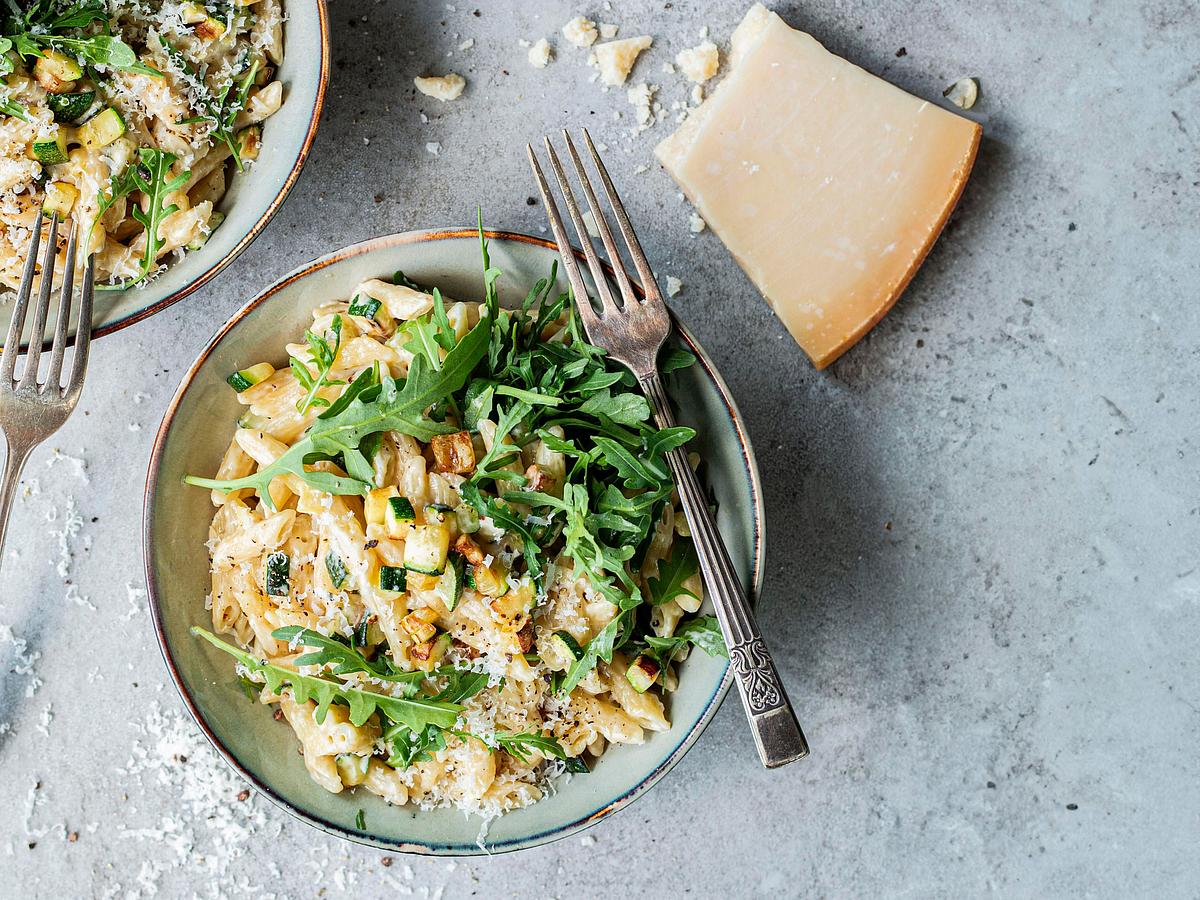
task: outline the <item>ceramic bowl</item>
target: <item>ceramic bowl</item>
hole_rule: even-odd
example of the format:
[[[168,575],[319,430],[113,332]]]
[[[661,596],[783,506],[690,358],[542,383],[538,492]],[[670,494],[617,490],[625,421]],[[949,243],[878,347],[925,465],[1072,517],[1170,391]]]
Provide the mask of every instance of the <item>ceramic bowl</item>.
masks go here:
[[[227,216],[203,247],[170,264],[160,275],[144,287],[120,291],[96,291],[94,336],[106,335],[155,314],[202,287],[226,267],[261,233],[283,202],[299,176],[316,133],[328,81],[330,66],[330,40],[326,0],[294,0],[283,4],[288,17],[284,32],[284,58],[276,77],[285,86],[281,108],[263,123],[263,139],[259,159],[244,173],[231,176],[227,192],[216,208]],[[0,305],[0,335],[9,327],[12,303]]]
[[[197,723],[222,756],[260,792],[291,813],[327,832],[390,850],[455,855],[523,849],[567,836],[608,816],[646,791],[684,755],[713,716],[732,679],[725,660],[694,652],[682,666],[679,690],[669,697],[670,731],[650,735],[644,745],[612,747],[587,775],[574,776],[551,797],[493,821],[481,839],[481,820],[450,809],[428,811],[391,807],[373,795],[347,791],[334,796],[308,777],[291,730],[272,720],[271,708],[247,702],[238,685],[229,657],[189,634],[191,625],[212,626],[203,601],[210,588],[205,540],[213,511],[207,491],[183,485],[184,474],[215,472],[241,408],[225,383],[226,376],[248,360],[266,359],[282,365],[282,343],[311,323],[312,307],[342,297],[365,277],[387,277],[398,268],[420,283],[437,285],[450,297],[478,300],[482,293],[479,242],[474,230],[407,232],[354,245],[304,266],[261,293],[230,319],[189,369],[163,418],[151,456],[143,523],[146,572],[154,624],[168,670]],[[742,419],[712,363],[684,328],[672,339],[696,353],[700,364],[668,376],[668,387],[677,404],[680,420],[699,431],[694,447],[705,458],[705,477],[719,504],[718,522],[744,583],[757,592],[763,569],[763,509],[758,472]],[[558,252],[542,239],[508,233],[489,233],[492,265],[502,269],[501,302],[517,303],[537,279],[547,274]],[[365,829],[355,826],[359,808],[365,811]]]

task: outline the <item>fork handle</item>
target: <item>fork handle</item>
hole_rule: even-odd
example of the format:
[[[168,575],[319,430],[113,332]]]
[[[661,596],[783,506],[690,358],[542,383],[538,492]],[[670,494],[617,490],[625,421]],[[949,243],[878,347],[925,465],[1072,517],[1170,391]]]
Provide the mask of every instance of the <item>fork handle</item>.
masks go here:
[[[2,569],[3,553],[7,528],[16,491],[24,465],[34,445],[10,442],[6,445],[6,455],[2,481],[0,481],[0,567]]]
[[[682,506],[693,537],[705,585],[712,600],[728,647],[739,690],[752,730],[761,761],[769,769],[806,757],[809,749],[770,654],[766,646],[702,490],[682,448],[675,448],[664,455],[675,480]],[[653,373],[638,379],[653,409],[655,422],[659,428],[673,427],[675,421],[659,375]]]

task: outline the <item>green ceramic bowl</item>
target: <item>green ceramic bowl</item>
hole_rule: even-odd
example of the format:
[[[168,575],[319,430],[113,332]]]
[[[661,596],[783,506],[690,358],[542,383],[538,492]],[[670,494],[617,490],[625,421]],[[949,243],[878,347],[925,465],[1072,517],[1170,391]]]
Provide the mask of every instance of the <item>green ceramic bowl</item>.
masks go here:
[[[266,227],[295,183],[306,160],[317,129],[330,71],[330,42],[326,0],[285,0],[284,58],[276,76],[284,86],[283,102],[279,110],[263,123],[263,140],[259,159],[242,175],[235,174],[217,208],[227,216],[203,247],[174,262],[147,286],[121,291],[96,291],[93,336],[102,336],[132,324],[169,306],[206,284],[235,259]],[[12,303],[0,305],[0,335],[8,332]]]
[[[351,246],[298,269],[253,299],[224,326],[184,376],[158,431],[150,462],[144,516],[145,564],[152,614],[166,665],[195,721],[224,758],[260,791],[289,812],[329,833],[392,850],[451,855],[479,854],[480,820],[448,809],[425,812],[389,806],[371,794],[329,794],[309,779],[290,729],[272,720],[270,708],[247,702],[236,681],[229,657],[189,634],[190,625],[212,626],[203,599],[210,589],[205,539],[213,511],[206,491],[183,485],[183,475],[215,471],[241,408],[225,383],[225,376],[250,360],[266,359],[282,365],[282,345],[311,323],[311,308],[322,302],[344,297],[357,282],[401,270],[419,282],[438,285],[450,296],[469,300],[482,294],[479,242],[473,229],[403,233]],[[587,775],[574,776],[551,797],[492,822],[485,838],[488,853],[528,848],[569,835],[620,809],[649,788],[675,764],[700,735],[728,689],[732,676],[725,661],[694,652],[682,666],[679,689],[667,701],[672,730],[650,736],[644,745],[612,748]],[[744,583],[757,592],[763,568],[763,514],[758,472],[743,422],[724,384],[695,340],[682,328],[674,339],[697,354],[701,364],[668,377],[681,421],[696,428],[707,480],[719,503],[718,522]],[[505,273],[500,283],[502,302],[518,302],[537,279],[546,275],[558,253],[548,242],[522,234],[490,233],[491,262]],[[358,809],[365,810],[365,828],[355,827]]]

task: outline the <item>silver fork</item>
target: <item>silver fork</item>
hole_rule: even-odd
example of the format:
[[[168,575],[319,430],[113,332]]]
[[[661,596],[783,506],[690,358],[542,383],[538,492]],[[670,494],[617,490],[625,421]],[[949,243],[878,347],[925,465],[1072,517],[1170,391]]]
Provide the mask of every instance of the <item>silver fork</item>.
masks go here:
[[[598,314],[591,304],[563,222],[532,145],[527,145],[528,154],[588,339],[632,371],[651,404],[657,427],[666,428],[676,424],[657,367],[657,354],[672,328],[668,310],[625,210],[586,128],[582,136],[642,285],[645,299],[639,300],[621,261],[614,238],[598,201],[590,177],[570,137],[564,129],[563,138],[615,276],[622,303],[616,303],[563,167],[548,136],[544,146],[594,281],[602,309]],[[809,755],[808,747],[699,484],[682,447],[665,454],[696,546],[704,581],[715,608],[761,760],[766,767],[777,767]]]
[[[0,562],[9,516],[20,474],[31,450],[60,428],[77,404],[87,365],[92,327],[94,256],[89,256],[84,274],[72,364],[65,386],[60,385],[71,311],[76,254],[77,228],[72,224],[49,365],[43,381],[38,377],[52,290],[57,246],[58,214],[50,216],[48,240],[41,266],[41,281],[20,379],[15,375],[22,334],[35,278],[42,215],[39,211],[39,227],[35,227],[0,362],[0,430],[4,434],[7,453],[0,490]]]

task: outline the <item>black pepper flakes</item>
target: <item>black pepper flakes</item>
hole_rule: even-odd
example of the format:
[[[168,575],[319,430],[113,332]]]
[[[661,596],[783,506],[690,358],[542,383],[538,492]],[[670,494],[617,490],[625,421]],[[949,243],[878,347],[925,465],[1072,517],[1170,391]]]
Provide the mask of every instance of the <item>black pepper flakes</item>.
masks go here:
[[[895,53],[895,57],[900,58],[907,56],[907,51],[905,47],[900,47]]]
[[[236,796],[236,800],[239,802],[244,802],[248,800],[250,796],[250,791],[247,789],[242,789]]]
[[[381,860],[381,864],[385,867],[391,867],[393,863],[393,858],[384,856]]]

